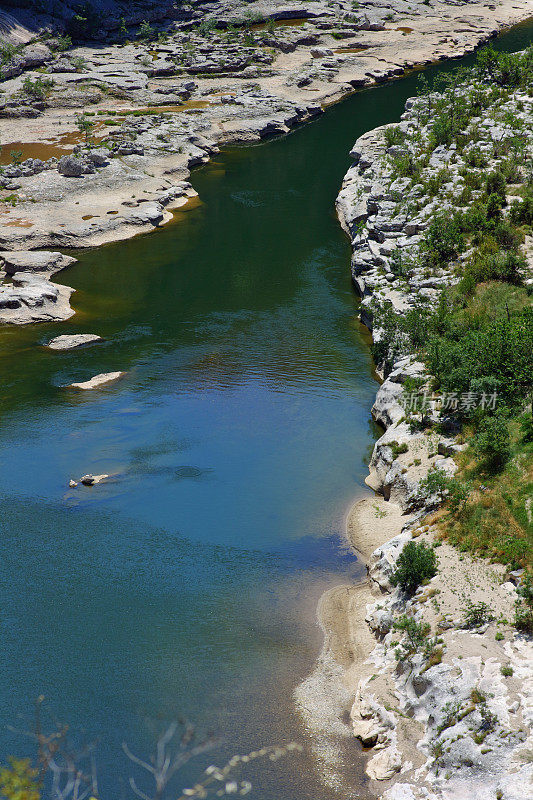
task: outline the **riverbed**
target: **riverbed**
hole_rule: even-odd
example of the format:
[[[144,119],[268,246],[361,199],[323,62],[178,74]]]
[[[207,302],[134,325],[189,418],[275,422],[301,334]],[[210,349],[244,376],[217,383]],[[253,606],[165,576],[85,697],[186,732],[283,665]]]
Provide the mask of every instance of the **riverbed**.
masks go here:
[[[190,767],[176,786],[189,784],[205,766],[235,752],[307,737],[292,704],[292,690],[311,668],[322,643],[314,612],[321,593],[335,584],[356,581],[363,571],[344,540],[345,514],[353,499],[365,493],[366,462],[376,433],[369,419],[377,384],[370,355],[368,334],[356,320],[357,302],[350,285],[350,247],[334,215],[334,200],[349,162],[348,151],[360,133],[400,117],[405,99],[416,92],[416,75],[353,96],[290,135],[258,146],[228,149],[192,176],[200,199],[159,232],[76,255],[80,262],[57,278],[76,289],[72,302],[77,315],[64,324],[0,330],[3,420],[1,432],[2,603],[0,609],[3,687],[0,709],[3,724],[23,729],[37,695],[44,694],[52,715],[71,725],[76,737],[100,740],[97,752],[101,797],[114,796],[133,771],[120,748],[124,739],[135,752],[148,753],[157,727],[180,715],[220,735],[220,746]],[[321,785],[308,753],[252,769],[257,797],[263,800],[325,800],[335,794]],[[97,332],[105,342],[70,354],[46,351],[41,345],[55,334]],[[126,370],[125,380],[104,390],[79,396],[63,388],[66,384],[112,370]],[[2,756],[31,754],[31,742],[4,727],[0,739]],[[68,480],[87,473],[111,473],[112,479],[98,486],[68,489]],[[514,51],[531,40],[531,24],[503,36],[499,45]],[[354,765],[361,759],[354,741],[347,754]],[[346,780],[358,787],[360,772],[356,766]]]

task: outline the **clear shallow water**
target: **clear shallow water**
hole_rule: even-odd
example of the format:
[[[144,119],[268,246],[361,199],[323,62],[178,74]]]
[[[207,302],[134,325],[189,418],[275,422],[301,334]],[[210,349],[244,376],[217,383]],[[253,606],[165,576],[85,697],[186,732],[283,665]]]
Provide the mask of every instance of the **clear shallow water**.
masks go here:
[[[229,149],[192,177],[202,203],[154,234],[79,255],[80,263],[60,277],[77,291],[72,300],[78,314],[64,325],[0,330],[3,417],[0,464],[2,551],[0,556],[1,722],[16,725],[19,715],[29,715],[34,697],[43,692],[55,716],[101,740],[98,758],[102,796],[116,796],[120,779],[131,773],[119,746],[124,737],[136,751],[147,751],[153,725],[185,712],[202,729],[213,728],[225,738],[219,749],[183,777],[184,784],[208,762],[248,748],[306,736],[291,708],[291,691],[311,667],[322,640],[313,618],[317,600],[324,588],[356,578],[362,570],[342,542],[344,512],[363,487],[366,455],[375,435],[368,417],[376,388],[366,334],[358,324],[349,275],[349,245],[334,216],[334,199],[349,163],[347,153],[359,133],[399,117],[406,97],[417,91],[413,77],[356,95],[289,136],[260,146]],[[327,799],[307,757],[252,770],[260,800]],[[54,334],[90,331],[106,336],[105,344],[72,353],[52,353],[39,346]],[[68,393],[61,385],[119,368],[129,371],[125,380],[105,390],[81,396]],[[89,489],[68,490],[68,479],[88,472],[117,473],[114,481]],[[0,753],[28,753],[28,743],[5,728],[0,734]],[[500,41],[513,50],[529,42],[531,26],[524,26]]]

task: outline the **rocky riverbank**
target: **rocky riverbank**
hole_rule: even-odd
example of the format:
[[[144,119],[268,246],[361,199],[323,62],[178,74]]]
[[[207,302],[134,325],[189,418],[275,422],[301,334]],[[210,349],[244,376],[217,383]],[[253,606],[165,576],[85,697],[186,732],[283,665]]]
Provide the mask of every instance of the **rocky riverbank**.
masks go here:
[[[3,15],[4,46],[0,106],[3,142],[0,246],[6,250],[51,247],[84,247],[98,245],[154,229],[172,218],[172,210],[187,204],[194,193],[187,181],[191,168],[208,160],[221,144],[255,140],[286,131],[322,112],[324,107],[357,88],[398,76],[414,66],[461,56],[504,28],[528,18],[532,11],[527,0],[497,4],[441,2],[339,3],[274,4],[260,1],[253,3],[194,4],[177,12],[171,4],[164,4],[151,17],[147,6],[135,12],[155,21],[148,33],[134,26],[141,22],[119,3],[95,3],[94,35],[98,40],[71,47],[60,33],[69,27],[72,8],[65,2],[55,17],[32,15],[28,9],[12,9]]]
[[[433,111],[442,97],[434,93],[408,101],[400,123],[371,131],[358,139],[351,153],[354,163],[347,174],[337,201],[338,218],[352,241],[352,276],[361,299],[361,318],[372,331],[384,379],[371,412],[385,431],[374,447],[367,484],[377,493],[355,504],[348,515],[347,530],[351,544],[368,565],[368,581],[361,586],[337,588],[323,597],[318,613],[325,632],[325,645],[315,673],[297,691],[297,701],[314,736],[332,734],[331,720],[317,707],[315,687],[334,697],[336,726],[356,737],[364,747],[369,794],[387,800],[495,800],[522,800],[533,791],[533,641],[513,626],[518,586],[526,573],[468,555],[444,541],[440,505],[446,494],[430,476],[445,480],[457,471],[457,455],[465,450],[456,417],[431,390],[432,379],[398,320],[416,316],[418,308],[437,309],[446,291],[473,272],[478,254],[472,240],[436,265],[428,258],[430,233],[435,234],[435,218],[451,220],[496,203],[484,187],[487,172],[503,173],[512,161],[491,235],[506,252],[498,237],[513,228],[507,224],[514,199],[520,209],[533,145],[529,123],[533,102],[528,87],[497,89],[481,82],[449,88],[447,114],[462,106],[459,136],[445,144],[435,144],[440,117]],[[391,585],[391,577],[407,542],[435,545],[439,572],[411,595]],[[527,288],[533,284],[531,238],[527,232],[520,245],[506,241],[520,259],[520,275],[487,275],[520,286],[524,302],[531,304]],[[418,643],[401,627],[407,618],[417,625]],[[410,395],[427,395],[425,408],[413,408]],[[322,748],[322,772],[332,773]],[[349,709],[350,723],[342,727],[342,713]],[[526,455],[518,455],[527,471]],[[482,484],[477,502],[483,504]]]

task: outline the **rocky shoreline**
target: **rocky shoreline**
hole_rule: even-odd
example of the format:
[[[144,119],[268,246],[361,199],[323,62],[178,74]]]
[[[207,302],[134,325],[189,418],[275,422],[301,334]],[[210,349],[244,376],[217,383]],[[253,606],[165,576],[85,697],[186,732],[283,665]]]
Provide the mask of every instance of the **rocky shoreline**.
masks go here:
[[[447,436],[413,429],[406,405],[408,387],[429,380],[423,364],[401,346],[381,364],[383,380],[371,413],[385,431],[375,444],[367,481],[376,494],[355,503],[347,518],[347,539],[367,564],[368,580],[361,586],[336,588],[322,598],[318,616],[325,630],[325,643],[315,674],[298,689],[296,699],[311,732],[326,735],[330,722],[317,709],[311,686],[319,682],[327,693],[329,681],[336,680],[342,688],[344,705],[338,702],[339,689],[333,689],[338,714],[349,709],[351,732],[365,747],[368,794],[387,800],[490,800],[520,800],[530,795],[533,783],[533,641],[511,626],[519,578],[500,565],[467,556],[437,537],[439,497],[420,490],[429,473],[453,474],[457,468],[453,456],[466,447],[455,440],[451,419]],[[373,130],[360,137],[351,152],[354,163],[346,175],[336,204],[340,222],[352,241],[352,277],[361,298],[361,317],[378,343],[385,334],[380,314],[387,307],[404,316],[421,301],[436,307],[442,289],[458,282],[454,269],[398,269],[400,251],[405,264],[418,251],[429,222],[438,213],[451,213],[464,191],[466,149],[459,156],[454,147],[436,146],[424,171],[415,180],[397,176],[398,160],[409,152],[406,141],[426,141],[428,130],[419,127],[420,108],[436,96],[408,100],[401,123]],[[532,100],[527,91],[514,90],[502,106],[485,108],[469,125],[476,131],[476,150],[487,155],[493,169],[502,163],[494,154],[498,144],[514,136],[531,114]],[[438,546],[439,573],[409,598],[389,580],[404,546],[413,540]],[[396,622],[406,614],[431,626],[437,638],[431,659],[419,652],[406,662],[398,661]],[[477,626],[465,624],[465,609],[484,602],[494,613]],[[446,415],[432,399],[426,411],[428,420],[446,427]],[[527,236],[524,248],[527,264],[524,285],[533,284],[531,242]],[[425,179],[441,170],[442,183],[427,194]],[[323,763],[322,772],[331,772],[332,764]],[[408,139],[415,129],[420,138]],[[508,189],[510,201],[517,189]]]

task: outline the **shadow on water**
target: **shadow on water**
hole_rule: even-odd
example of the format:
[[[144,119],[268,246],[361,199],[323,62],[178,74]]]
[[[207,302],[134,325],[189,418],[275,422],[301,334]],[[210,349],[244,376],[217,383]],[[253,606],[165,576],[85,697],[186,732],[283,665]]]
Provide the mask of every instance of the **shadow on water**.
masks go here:
[[[306,737],[291,705],[292,690],[311,667],[322,641],[313,617],[319,595],[328,587],[361,576],[361,567],[343,545],[344,512],[356,494],[364,492],[365,456],[375,436],[368,416],[376,388],[366,336],[358,322],[349,273],[349,246],[334,215],[334,202],[357,135],[399,117],[406,98],[416,92],[416,74],[353,96],[290,135],[258,146],[228,149],[192,176],[202,201],[157,233],[80,254],[79,263],[60,277],[75,290],[76,317],[64,324],[1,330],[2,460],[0,464],[2,547],[0,562],[3,695],[0,700],[1,720],[14,725],[39,693],[45,693],[56,716],[100,739],[99,760],[102,796],[112,796],[129,769],[119,747],[125,737],[134,749],[146,752],[152,723],[184,712],[202,728],[216,728],[225,738],[213,759],[260,745]],[[261,800],[326,800],[335,793],[321,786],[308,756],[252,770]],[[53,335],[91,331],[104,335],[105,343],[71,353],[53,353],[40,346]],[[123,382],[89,395],[71,394],[63,385],[117,368],[129,372]],[[68,489],[68,479],[88,472],[112,474],[112,480],[93,488]],[[531,24],[501,37],[498,46],[516,50],[530,40]],[[27,743],[3,729],[0,738],[2,754],[27,754]],[[356,746],[351,742],[347,760],[360,765]],[[206,759],[183,777],[192,781]],[[347,772],[347,780],[358,786],[360,775]]]

